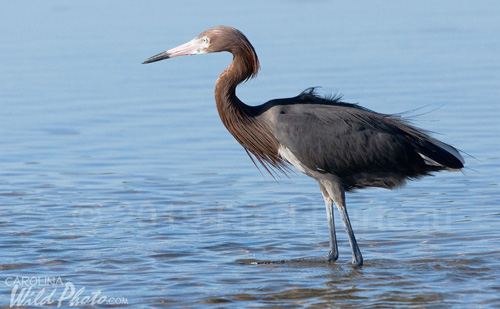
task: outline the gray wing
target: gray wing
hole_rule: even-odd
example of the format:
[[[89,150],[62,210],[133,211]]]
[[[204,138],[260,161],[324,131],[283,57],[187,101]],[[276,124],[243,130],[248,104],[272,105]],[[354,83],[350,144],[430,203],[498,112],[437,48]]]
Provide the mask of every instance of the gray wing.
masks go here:
[[[402,184],[406,178],[426,175],[430,171],[439,168],[430,168],[419,153],[420,144],[427,136],[423,133],[408,125],[399,118],[373,112],[351,104],[279,104],[272,107],[269,111],[273,119],[271,123],[275,136],[279,143],[293,153],[296,158],[305,166],[310,169],[322,173],[328,173],[338,176],[344,183],[346,189],[369,186],[392,187]]]

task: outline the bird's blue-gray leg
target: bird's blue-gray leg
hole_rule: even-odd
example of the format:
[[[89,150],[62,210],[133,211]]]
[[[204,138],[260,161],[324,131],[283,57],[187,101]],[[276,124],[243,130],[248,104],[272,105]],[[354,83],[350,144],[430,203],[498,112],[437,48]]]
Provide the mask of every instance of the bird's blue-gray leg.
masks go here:
[[[331,201],[325,202],[329,230],[329,239],[330,249],[326,257],[328,261],[332,261],[333,262],[337,260],[339,255],[338,254],[338,249],[337,245],[335,227],[334,223],[333,208],[333,202]]]
[[[334,262],[338,259],[338,249],[337,245],[335,228],[334,219],[333,204],[333,200],[329,197],[327,192],[324,187],[320,183],[320,187],[324,198],[328,224],[329,232],[329,245],[330,249],[326,256],[326,260]]]
[[[347,233],[351,248],[353,258],[352,262],[354,265],[361,266],[363,263],[363,259],[354,234],[349,218],[346,207],[345,198],[345,193],[343,189],[339,187],[340,191],[335,193],[333,197],[339,211],[341,215],[344,226]]]

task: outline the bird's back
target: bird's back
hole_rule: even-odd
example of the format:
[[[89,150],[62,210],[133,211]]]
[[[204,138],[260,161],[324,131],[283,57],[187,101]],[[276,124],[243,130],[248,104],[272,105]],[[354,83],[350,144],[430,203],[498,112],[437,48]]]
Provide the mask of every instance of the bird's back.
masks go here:
[[[354,104],[341,102],[339,98],[322,98],[315,95],[311,89],[294,98],[274,100],[261,106],[262,118],[269,123],[284,155],[288,152],[288,162],[291,154],[297,162],[290,162],[301,170],[297,165],[299,161],[302,169],[307,169],[306,173],[315,178],[323,174],[330,174],[336,177],[346,190],[371,186],[389,188],[403,185],[406,179],[420,177],[435,171],[446,169],[456,170],[463,167],[463,160],[456,149],[431,137],[424,131],[408,124],[406,120],[398,116],[377,113]]]

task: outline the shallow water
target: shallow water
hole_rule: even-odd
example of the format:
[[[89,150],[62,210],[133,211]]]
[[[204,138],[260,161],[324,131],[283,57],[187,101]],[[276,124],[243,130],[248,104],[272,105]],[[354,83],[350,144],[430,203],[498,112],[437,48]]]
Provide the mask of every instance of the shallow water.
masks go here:
[[[94,296],[103,303],[134,307],[326,307],[500,307],[500,187],[500,144],[499,131],[500,75],[500,6],[495,0],[478,4],[448,1],[404,3],[383,1],[348,5],[321,1],[236,4],[224,1],[168,4],[163,2],[91,1],[70,4],[62,1],[25,1],[8,3],[0,13],[4,42],[0,47],[0,143],[2,150],[0,157],[0,306],[19,304],[37,307],[50,305],[75,306],[90,305]],[[315,181],[297,173],[276,179],[259,172],[219,121],[213,100],[213,85],[220,71],[232,61],[229,53],[179,58],[149,65],[140,65],[145,58],[184,42],[217,23],[239,27],[255,45],[263,68],[258,78],[241,86],[238,93],[242,100],[254,105],[273,98],[294,96],[309,86],[322,86],[323,93],[344,93],[344,99],[387,114],[409,111],[415,122],[466,153],[467,168],[461,173],[439,173],[395,191],[370,189],[347,195],[348,211],[366,263],[362,268],[351,267],[349,245],[340,221],[336,221],[340,255],[336,264],[298,263],[251,265],[248,261],[288,259],[326,254],[328,244],[326,218],[321,195]]]

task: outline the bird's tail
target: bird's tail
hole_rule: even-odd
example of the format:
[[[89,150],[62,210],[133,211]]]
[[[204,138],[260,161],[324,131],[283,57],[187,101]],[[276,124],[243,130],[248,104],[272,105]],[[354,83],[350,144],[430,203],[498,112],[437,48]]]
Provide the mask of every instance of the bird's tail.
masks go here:
[[[419,154],[424,160],[427,165],[448,170],[459,170],[464,167],[465,161],[457,149],[449,145],[435,139],[431,139],[427,140],[424,140],[420,149],[419,147]]]

